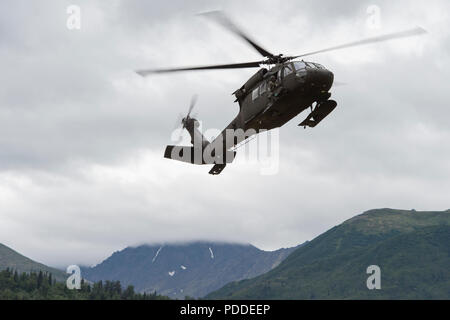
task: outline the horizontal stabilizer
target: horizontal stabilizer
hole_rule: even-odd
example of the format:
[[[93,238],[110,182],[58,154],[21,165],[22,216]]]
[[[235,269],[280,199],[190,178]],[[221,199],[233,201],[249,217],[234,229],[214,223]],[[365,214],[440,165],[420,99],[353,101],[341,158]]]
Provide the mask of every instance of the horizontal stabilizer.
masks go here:
[[[191,146],[167,146],[164,155],[165,158],[184,162],[198,165],[215,164],[221,165],[233,162],[236,152],[231,151],[227,151],[222,154],[212,155],[205,154],[205,149],[199,148],[195,148]]]

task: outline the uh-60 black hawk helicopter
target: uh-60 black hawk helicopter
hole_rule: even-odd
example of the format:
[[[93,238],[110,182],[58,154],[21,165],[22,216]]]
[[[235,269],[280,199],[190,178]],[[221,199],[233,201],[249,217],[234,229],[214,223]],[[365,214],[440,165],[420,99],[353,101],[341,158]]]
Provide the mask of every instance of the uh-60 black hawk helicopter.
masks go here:
[[[337,105],[336,101],[330,99],[331,95],[330,90],[334,81],[334,76],[332,72],[320,64],[296,59],[320,53],[399,38],[409,37],[426,33],[425,29],[419,28],[370,38],[299,55],[293,56],[275,55],[261,47],[234,24],[220,11],[201,14],[213,19],[243,39],[267,59],[263,60],[243,63],[167,69],[140,70],[136,72],[143,77],[152,74],[197,70],[252,68],[258,68],[266,64],[270,68],[261,68],[241,87],[233,93],[240,108],[238,115],[213,142],[209,142],[198,129],[199,124],[197,120],[190,116],[195,103],[192,102],[187,115],[182,120],[182,128],[187,130],[191,137],[192,146],[166,146],[164,157],[194,164],[210,164],[214,165],[209,174],[220,174],[227,164],[233,161],[236,153],[233,149],[251,136],[261,132],[281,127],[306,109],[311,109],[311,113],[298,125],[305,127],[314,127],[335,109]]]

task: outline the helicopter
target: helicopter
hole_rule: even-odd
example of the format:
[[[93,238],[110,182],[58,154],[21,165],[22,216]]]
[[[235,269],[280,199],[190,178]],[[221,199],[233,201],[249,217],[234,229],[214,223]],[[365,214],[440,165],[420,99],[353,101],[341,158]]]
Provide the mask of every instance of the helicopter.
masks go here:
[[[233,92],[239,107],[239,113],[223,131],[220,135],[210,142],[200,133],[198,120],[190,116],[195,104],[195,98],[191,103],[187,115],[181,120],[182,128],[187,130],[191,138],[192,146],[167,146],[164,153],[165,158],[201,165],[213,165],[209,173],[213,175],[219,175],[226,166],[233,161],[236,155],[236,146],[248,140],[253,135],[282,126],[304,111],[310,108],[310,112],[298,126],[314,128],[337,107],[337,102],[331,99],[331,89],[334,83],[334,73],[322,65],[315,62],[303,61],[304,57],[331,51],[363,45],[419,35],[426,33],[425,29],[418,27],[404,31],[382,35],[302,54],[293,56],[276,55],[268,51],[258,44],[238,27],[220,10],[200,14],[217,22],[249,44],[265,59],[251,62],[204,66],[164,69],[149,69],[135,71],[140,75],[144,77],[154,74],[204,70],[261,68],[239,88]]]

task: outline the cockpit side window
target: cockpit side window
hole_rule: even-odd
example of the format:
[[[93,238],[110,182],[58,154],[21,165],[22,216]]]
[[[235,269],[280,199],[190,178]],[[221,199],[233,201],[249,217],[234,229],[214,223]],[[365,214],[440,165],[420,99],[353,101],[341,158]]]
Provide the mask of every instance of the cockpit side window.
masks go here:
[[[293,72],[292,67],[290,65],[286,65],[288,66],[285,66],[283,72],[283,76],[285,77]]]
[[[303,62],[295,62],[293,63],[295,68],[297,71],[302,70],[306,68],[306,64]]]

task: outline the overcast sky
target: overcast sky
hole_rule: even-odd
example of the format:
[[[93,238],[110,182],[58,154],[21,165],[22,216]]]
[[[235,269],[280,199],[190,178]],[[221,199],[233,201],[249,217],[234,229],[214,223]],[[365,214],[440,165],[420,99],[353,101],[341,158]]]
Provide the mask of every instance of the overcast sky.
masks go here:
[[[450,94],[448,84],[450,73],[450,3],[446,1],[281,1],[277,4],[273,1],[137,1],[49,0],[43,1],[7,0],[0,3],[0,242],[38,261],[55,266],[98,263],[115,251],[130,245],[145,243],[196,240],[218,240],[250,243],[267,250],[299,244],[366,210],[387,207],[423,210],[445,210],[450,208]],[[321,54],[308,58],[324,65],[335,73],[335,80],[347,84],[332,89],[333,97],[338,103],[337,109],[316,128],[305,130],[296,126],[307,116],[303,113],[280,130],[279,171],[274,175],[261,175],[261,164],[249,162],[241,155],[218,176],[207,175],[210,167],[194,166],[164,159],[163,152],[170,139],[178,114],[187,110],[192,94],[200,95],[196,111],[205,128],[224,128],[238,112],[232,93],[254,73],[255,69],[184,73],[141,78],[132,70],[144,68],[242,62],[261,59],[258,53],[234,35],[196,14],[217,9],[223,10],[268,50],[277,53],[298,54],[371,36],[421,26],[429,32],[425,36]],[[69,4],[81,7],[81,30],[70,30],[66,27]],[[379,7],[379,25],[374,18],[371,4]]]

